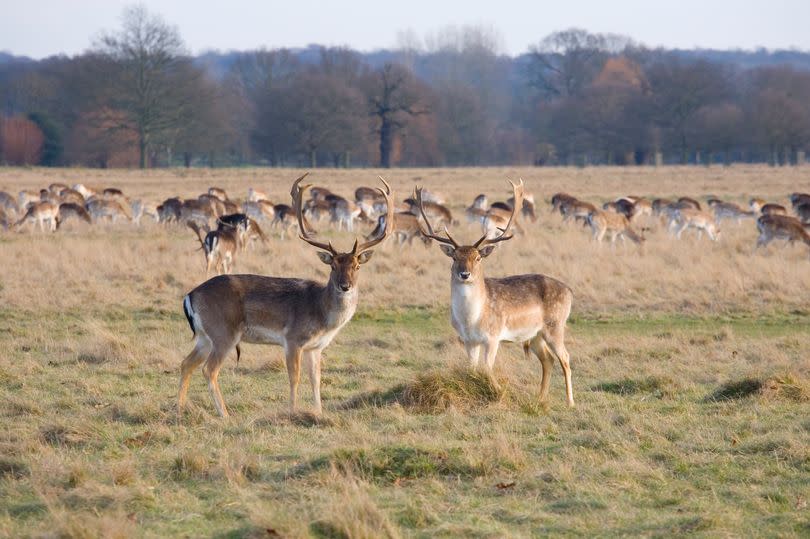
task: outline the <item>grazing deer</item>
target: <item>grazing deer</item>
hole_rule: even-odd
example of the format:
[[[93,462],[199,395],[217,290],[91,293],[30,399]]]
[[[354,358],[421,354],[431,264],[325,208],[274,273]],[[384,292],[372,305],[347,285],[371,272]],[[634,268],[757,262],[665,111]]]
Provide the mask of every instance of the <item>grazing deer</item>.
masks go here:
[[[706,232],[712,241],[717,241],[719,237],[720,231],[717,227],[714,219],[712,215],[706,212],[687,207],[677,210],[674,218],[675,226],[674,233],[679,240],[683,231],[688,228],[695,228],[698,232],[698,239],[701,240],[703,231]]]
[[[356,240],[351,251],[340,253],[329,243],[315,241],[306,226],[303,216],[302,194],[310,186],[300,186],[305,174],[293,183],[291,194],[302,240],[317,248],[320,260],[331,267],[329,281],[324,284],[298,278],[281,278],[253,275],[229,275],[212,278],[190,292],[183,300],[183,308],[196,339],[194,348],[182,363],[178,400],[178,414],[184,408],[191,373],[201,364],[206,363],[203,369],[217,410],[225,418],[228,414],[218,383],[218,374],[225,358],[235,347],[238,355],[240,342],[281,345],[284,350],[290,386],[290,411],[295,411],[302,358],[309,372],[316,413],[322,410],[320,394],[321,352],[352,317],[358,304],[358,277],[360,266],[371,259],[371,248],[383,241],[391,231],[387,226],[382,235],[360,245]],[[389,185],[383,180],[386,190],[382,192],[388,203],[388,223],[392,222],[393,202]]]
[[[735,220],[737,224],[740,224],[743,218],[752,218],[755,216],[755,212],[745,210],[735,203],[725,202],[717,200],[716,201],[708,202],[715,215],[715,220],[718,225],[725,219]]]
[[[563,222],[568,222],[572,216],[577,221],[582,221],[583,226],[587,225],[587,219],[590,214],[597,210],[595,206],[589,202],[581,201],[577,199],[571,200],[563,200],[560,204],[560,211],[563,216]]]
[[[574,405],[569,354],[564,343],[565,326],[572,306],[573,296],[571,289],[558,280],[539,274],[520,275],[501,278],[485,278],[481,261],[492,253],[498,243],[512,238],[510,231],[522,200],[523,184],[522,179],[518,185],[512,184],[516,203],[509,222],[497,238],[483,236],[472,245],[459,245],[445,229],[445,237],[436,235],[426,215],[421,212],[428,230],[421,233],[439,243],[442,251],[453,260],[451,272],[451,322],[464,345],[472,366],[477,366],[482,349],[487,370],[492,370],[501,341],[521,342],[527,358],[533,351],[542,364],[541,399],[547,398],[554,357],[560,362],[565,377],[566,399],[569,406]],[[416,200],[422,211],[421,190],[416,189]]]
[[[85,197],[79,192],[71,188],[67,188],[62,190],[59,194],[59,199],[61,203],[71,203],[83,206],[86,202]]]
[[[203,237],[201,227],[194,221],[186,221],[187,226],[195,232],[203,250],[206,262],[206,278],[210,275],[213,267],[218,275],[230,273],[237,253],[242,245],[242,240],[246,233],[246,224],[237,226],[224,226],[209,232]]]
[[[524,217],[533,223],[537,221],[536,207],[533,195],[531,194],[525,194],[524,197],[522,206],[521,213]],[[514,197],[510,197],[507,201],[507,205],[508,205],[510,209],[514,206]]]
[[[678,199],[677,202],[679,204],[683,207],[691,207],[697,210],[702,210],[701,204],[693,198],[684,196]]]
[[[247,201],[242,204],[242,212],[257,221],[261,221],[272,222],[275,216],[274,205],[268,200],[260,200],[256,201]]]
[[[156,224],[161,221],[160,213],[157,207],[153,203],[145,202],[139,198],[130,203],[132,219],[136,226],[140,226],[141,219],[145,216],[149,216],[153,218]]]
[[[58,196],[60,196],[63,190],[71,189],[67,184],[59,182],[53,182],[48,187],[48,191]]]
[[[272,228],[280,227],[280,239],[285,239],[286,234],[293,228],[298,226],[292,207],[284,204],[278,204],[274,206],[274,218],[271,224]]]
[[[448,208],[437,202],[428,201],[428,199],[423,200],[424,206],[424,212],[436,221],[437,226],[448,227],[457,223],[453,218],[452,214]],[[417,202],[412,196],[404,201],[409,208],[410,213],[418,216],[421,210]]]
[[[85,206],[93,221],[96,222],[103,218],[108,218],[114,224],[120,219],[132,220],[128,205],[123,204],[117,200],[101,198],[90,198]]]
[[[72,189],[78,192],[86,199],[90,198],[97,195],[97,191],[84,185],[84,184],[79,183],[73,185]]]
[[[243,213],[234,213],[220,217],[217,221],[219,230],[225,227],[231,227],[235,229],[239,232],[241,248],[243,252],[247,249],[248,244],[255,238],[267,245],[267,238],[260,226],[255,220]]]
[[[210,187],[207,192],[211,196],[215,197],[221,201],[224,202],[228,201],[229,199],[225,190],[221,188],[217,187]]]
[[[604,210],[596,210],[587,217],[587,223],[591,228],[594,240],[600,242],[602,241],[605,235],[609,234],[611,243],[615,243],[616,238],[620,237],[623,242],[626,238],[638,244],[642,244],[645,240],[643,234],[644,228],[641,235],[635,232],[630,223],[630,219],[623,214]]]
[[[18,206],[20,211],[24,211],[28,209],[29,205],[37,202],[41,202],[40,193],[29,190],[21,190],[18,194]]]
[[[48,223],[48,228],[51,232],[55,232],[58,226],[58,222],[59,206],[49,201],[41,201],[37,202],[31,202],[22,218],[14,226],[18,227],[27,221],[31,221],[33,230],[34,222],[38,222],[41,231],[45,232],[45,223]]]
[[[417,237],[422,240],[426,247],[430,245],[431,240],[421,234],[418,222],[418,217],[408,212],[398,212],[393,215],[392,231],[390,232],[395,236],[397,244],[401,246],[407,241],[408,245],[412,245],[413,239]],[[373,231],[365,238],[368,240],[377,237],[385,230],[387,215],[382,215],[378,217],[377,224]]]
[[[69,219],[74,219],[85,222],[88,224],[92,224],[92,220],[90,215],[83,205],[70,202],[59,204],[57,219],[57,228],[61,227],[61,225]]]
[[[759,236],[757,240],[756,248],[767,245],[775,239],[782,239],[786,240],[786,245],[801,241],[810,247],[810,235],[801,222],[794,218],[789,216],[775,215],[763,215],[757,219],[757,227],[759,232]]]
[[[164,200],[156,209],[159,217],[159,222],[164,223],[179,222],[181,219],[183,202],[178,196]]]

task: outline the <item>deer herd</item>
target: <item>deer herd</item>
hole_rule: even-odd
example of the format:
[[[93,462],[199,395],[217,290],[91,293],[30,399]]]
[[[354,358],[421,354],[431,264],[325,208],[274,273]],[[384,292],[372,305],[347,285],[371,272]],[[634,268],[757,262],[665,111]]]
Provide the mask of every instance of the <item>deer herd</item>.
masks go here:
[[[490,204],[485,194],[478,195],[464,211],[467,224],[480,227],[480,239],[466,246],[455,241],[449,229],[460,226],[440,194],[417,187],[411,195],[398,204],[387,182],[381,178],[382,188],[359,187],[352,201],[321,187],[303,183],[306,173],[292,184],[290,204],[274,203],[264,192],[251,187],[241,205],[229,197],[225,190],[214,186],[196,198],[171,197],[158,204],[130,199],[117,188],[93,189],[81,184],[54,183],[38,192],[23,190],[16,197],[0,190],[0,226],[7,231],[29,227],[55,232],[67,221],[87,224],[130,222],[139,227],[144,216],[164,225],[180,224],[192,230],[205,257],[206,275],[218,274],[186,294],[182,305],[195,339],[193,349],[182,362],[177,413],[183,412],[191,374],[201,365],[217,410],[222,417],[229,415],[217,382],[224,359],[233,351],[241,355],[240,343],[274,344],[283,347],[290,386],[290,410],[295,410],[301,365],[309,375],[316,413],[320,413],[321,352],[352,317],[359,303],[359,268],[371,259],[374,248],[389,238],[402,248],[418,238],[428,248],[434,240],[452,261],[450,272],[450,318],[472,366],[492,371],[501,341],[521,343],[526,357],[535,354],[542,365],[541,400],[547,398],[552,367],[556,359],[563,369],[567,405],[574,405],[569,355],[563,339],[573,300],[572,290],[559,280],[540,274],[485,278],[482,260],[492,255],[500,243],[527,232],[526,225],[538,221],[534,196],[524,190],[523,180],[512,184],[512,197]],[[746,219],[755,220],[758,233],[756,249],[776,240],[810,245],[810,193],[792,193],[787,206],[753,197],[746,207],[710,196],[704,203],[689,197],[671,199],[624,196],[598,206],[565,193],[556,193],[550,198],[551,213],[559,213],[563,222],[589,229],[594,242],[628,240],[640,245],[646,241],[645,234],[656,226],[678,240],[690,229],[716,242],[726,221],[739,225]],[[318,258],[331,269],[327,283],[320,283],[303,279],[231,274],[239,254],[255,242],[268,243],[267,229],[274,229],[281,240],[294,234],[317,250]],[[338,251],[331,243],[318,240],[315,228],[325,224],[354,234],[360,226],[372,231],[355,240],[350,251]]]

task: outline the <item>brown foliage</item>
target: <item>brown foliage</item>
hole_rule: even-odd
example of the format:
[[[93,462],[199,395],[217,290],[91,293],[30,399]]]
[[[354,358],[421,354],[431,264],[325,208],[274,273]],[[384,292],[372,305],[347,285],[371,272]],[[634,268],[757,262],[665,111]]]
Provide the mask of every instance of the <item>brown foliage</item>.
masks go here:
[[[36,124],[24,117],[12,117],[10,118],[0,118],[0,161],[16,166],[27,165],[35,165],[39,163],[44,142],[44,135]]]

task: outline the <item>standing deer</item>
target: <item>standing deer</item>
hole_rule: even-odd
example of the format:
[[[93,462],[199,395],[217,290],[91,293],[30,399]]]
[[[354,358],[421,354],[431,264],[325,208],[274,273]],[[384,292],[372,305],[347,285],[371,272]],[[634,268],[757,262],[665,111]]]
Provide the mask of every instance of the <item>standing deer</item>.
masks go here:
[[[571,289],[561,281],[539,274],[520,275],[501,278],[485,278],[481,261],[492,253],[498,243],[513,238],[510,232],[517,213],[522,206],[523,184],[522,179],[518,185],[512,184],[515,200],[511,218],[498,237],[489,238],[485,235],[471,245],[459,245],[445,229],[445,237],[436,235],[423,209],[421,189],[416,189],[416,199],[427,228],[423,235],[439,242],[441,250],[453,260],[451,272],[451,322],[463,343],[472,366],[477,366],[482,348],[487,370],[492,370],[501,341],[522,343],[526,358],[533,351],[542,364],[541,399],[547,398],[554,357],[559,360],[565,377],[566,397],[569,407],[574,404],[571,378],[570,359],[564,343],[565,326],[572,306],[573,296]]]
[[[340,253],[331,244],[314,241],[302,214],[302,195],[309,185],[300,186],[305,174],[293,183],[291,194],[299,225],[299,238],[317,248],[320,260],[331,267],[329,281],[324,284],[298,278],[282,278],[253,275],[227,275],[212,278],[191,291],[183,300],[184,311],[195,336],[195,347],[182,362],[178,399],[178,415],[184,407],[191,374],[201,363],[216,407],[222,418],[228,414],[218,383],[218,375],[225,357],[236,347],[238,358],[240,342],[281,345],[284,349],[290,386],[290,411],[295,411],[301,362],[304,358],[312,387],[315,409],[318,414],[322,409],[320,396],[321,352],[352,317],[358,304],[358,273],[361,265],[370,260],[373,248],[387,237],[391,230],[388,226],[379,237],[361,244],[356,240],[351,251]],[[387,190],[380,189],[388,204],[388,223],[392,222],[394,204],[389,185],[381,178]]]

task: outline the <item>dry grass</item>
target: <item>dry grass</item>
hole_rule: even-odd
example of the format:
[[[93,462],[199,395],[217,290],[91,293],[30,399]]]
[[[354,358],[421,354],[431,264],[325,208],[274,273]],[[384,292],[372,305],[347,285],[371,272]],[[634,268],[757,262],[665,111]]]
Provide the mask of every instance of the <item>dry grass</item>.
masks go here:
[[[435,247],[398,250],[382,246],[364,270],[359,313],[326,351],[323,378],[324,418],[309,414],[306,383],[300,415],[286,415],[287,383],[279,349],[246,345],[240,365],[228,361],[220,379],[233,418],[218,420],[201,377],[193,378],[188,412],[178,425],[174,412],[179,362],[192,343],[179,301],[203,276],[202,258],[189,231],[154,226],[74,228],[54,234],[0,233],[0,443],[0,536],[109,537],[146,536],[348,537],[485,537],[565,535],[659,536],[697,534],[712,536],[803,536],[810,533],[807,486],[810,481],[808,399],[810,395],[810,260],[799,247],[754,253],[754,225],[726,226],[720,243],[677,242],[655,232],[645,249],[595,247],[582,229],[563,225],[544,208],[539,223],[487,260],[488,275],[537,271],[561,278],[573,288],[576,300],[567,338],[577,407],[565,408],[561,371],[555,367],[549,403],[538,403],[540,367],[516,346],[502,346],[493,378],[453,368],[465,356],[448,322],[448,260]],[[561,189],[597,202],[620,194],[718,196],[740,201],[754,195],[782,202],[791,191],[810,191],[803,169],[736,168],[395,170],[387,174],[401,197],[417,182],[449,196],[457,217],[477,192],[506,196],[505,178],[522,176],[539,200]],[[1,169],[0,188],[14,191],[60,181],[116,186],[154,201],[173,194],[192,196],[215,183],[240,196],[252,184],[285,201],[294,170],[208,170],[146,172]],[[273,239],[268,250],[254,250],[236,262],[239,271],[325,279],[327,269],[302,242]],[[356,185],[371,183],[377,171],[316,171],[312,178],[348,196]],[[458,235],[471,238],[478,230],[461,224]],[[344,246],[350,235],[324,232]]]

